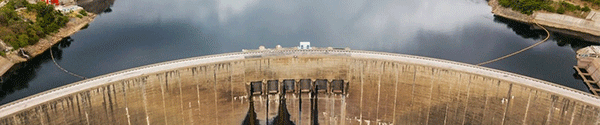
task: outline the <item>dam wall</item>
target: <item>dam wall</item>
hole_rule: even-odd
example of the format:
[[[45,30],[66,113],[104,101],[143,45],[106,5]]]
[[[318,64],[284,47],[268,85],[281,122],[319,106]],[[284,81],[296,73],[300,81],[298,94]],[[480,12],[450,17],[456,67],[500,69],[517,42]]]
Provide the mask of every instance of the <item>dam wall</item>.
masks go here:
[[[515,74],[477,66],[443,60],[408,55],[352,50],[266,50],[260,51],[231,53],[190,58],[145,66],[113,73],[85,80],[54,89],[0,106],[0,124],[6,125],[29,124],[182,124],[272,124],[285,122],[305,125],[316,123],[329,125],[350,124],[526,124],[598,124],[600,119],[600,99],[593,95],[547,82]],[[333,93],[333,80],[342,80],[346,83],[342,93]],[[314,85],[311,92],[302,92],[301,79],[309,79]],[[284,80],[295,80],[297,88],[285,93]],[[324,91],[316,91],[317,80],[327,80],[328,88]],[[272,94],[269,90],[268,80],[281,83],[279,88]],[[254,83],[261,83],[262,87],[253,88]]]

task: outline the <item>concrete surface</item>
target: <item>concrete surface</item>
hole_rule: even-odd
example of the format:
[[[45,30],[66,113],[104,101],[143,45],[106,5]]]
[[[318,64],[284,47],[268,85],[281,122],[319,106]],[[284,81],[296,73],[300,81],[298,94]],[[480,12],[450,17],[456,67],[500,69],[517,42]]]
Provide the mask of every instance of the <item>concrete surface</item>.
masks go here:
[[[277,95],[265,95],[249,96],[245,85],[251,81],[294,79],[342,79],[349,82],[348,93],[344,95],[323,94],[311,95],[294,93],[285,95],[285,103],[290,115],[289,120],[297,124],[308,124],[314,121],[324,124],[506,124],[597,124],[600,119],[600,99],[590,94],[537,79],[483,67],[437,59],[407,55],[353,50],[288,50],[284,49],[220,54],[172,61],[125,70],[74,83],[25,98],[0,107],[0,124],[189,124],[242,124],[246,116],[254,116],[262,124],[278,116],[280,100]],[[314,101],[316,105],[309,104]]]
[[[587,20],[598,21],[600,21],[600,12],[592,10],[586,17]]]
[[[553,13],[534,13],[534,18],[538,23],[543,24],[547,26],[564,29],[567,29],[589,33],[596,36],[600,36],[600,20],[596,21],[592,20],[588,20],[580,18],[564,15]]]
[[[7,72],[14,64],[13,62],[4,57],[1,57],[0,55],[0,74],[3,74]]]

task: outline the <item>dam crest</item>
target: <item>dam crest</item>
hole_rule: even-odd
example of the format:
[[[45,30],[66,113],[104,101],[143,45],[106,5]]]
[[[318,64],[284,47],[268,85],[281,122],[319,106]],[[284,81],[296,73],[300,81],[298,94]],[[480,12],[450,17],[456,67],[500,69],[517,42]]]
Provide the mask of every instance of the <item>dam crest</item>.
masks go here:
[[[300,49],[279,47],[274,49],[262,49],[189,58],[133,68],[88,79],[50,90],[0,106],[0,124],[12,125],[17,124],[227,124],[326,124],[330,125],[345,124],[598,124],[600,120],[600,98],[591,94],[552,83],[508,72],[451,61],[408,55],[379,52],[328,48]]]

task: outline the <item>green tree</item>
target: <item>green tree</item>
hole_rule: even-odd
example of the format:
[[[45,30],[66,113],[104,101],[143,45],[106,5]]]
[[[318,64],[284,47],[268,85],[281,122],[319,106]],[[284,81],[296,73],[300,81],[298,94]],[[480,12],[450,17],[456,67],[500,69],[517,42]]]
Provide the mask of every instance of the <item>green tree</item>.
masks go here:
[[[45,37],[46,34],[44,32],[42,27],[37,24],[33,24],[32,26],[31,24],[31,28],[35,31],[36,31],[36,35],[40,37]]]
[[[50,5],[43,2],[39,2],[35,4],[30,4],[25,0],[10,0],[6,5],[0,8],[0,38],[12,46],[16,49],[26,46],[34,44],[38,42],[40,38],[45,37],[48,33],[52,33],[57,31],[62,27],[64,27],[69,20],[69,18],[58,11],[54,10],[54,5]],[[23,21],[22,17],[15,12],[15,8],[26,7],[28,12],[36,13],[36,19],[35,23],[28,21]]]
[[[521,12],[521,13],[530,15],[531,14],[535,11],[543,9],[546,10],[550,11],[554,11],[554,8],[549,5],[552,3],[552,2],[548,0],[499,0],[499,3],[501,6],[510,8],[513,10]]]
[[[80,10],[79,13],[80,14],[83,16],[87,16],[88,15],[86,11],[84,10]]]
[[[585,12],[588,12],[592,10],[588,7],[588,6],[584,6],[581,10]]]
[[[24,47],[28,45],[29,45],[29,41],[28,43],[29,38],[26,34],[23,34],[19,35],[17,40],[19,44],[19,47]]]
[[[29,26],[31,27],[27,28],[27,33],[28,31],[27,35],[29,36],[28,43],[30,44],[34,44],[38,42],[39,41],[39,37],[37,33],[38,32],[34,30],[33,27]]]
[[[11,34],[8,35],[4,36],[3,35],[2,39],[7,42],[14,48],[19,48],[19,44],[16,42],[16,38],[15,35]]]
[[[564,14],[565,12],[565,8],[561,6],[561,7],[558,8],[556,12],[560,14]]]

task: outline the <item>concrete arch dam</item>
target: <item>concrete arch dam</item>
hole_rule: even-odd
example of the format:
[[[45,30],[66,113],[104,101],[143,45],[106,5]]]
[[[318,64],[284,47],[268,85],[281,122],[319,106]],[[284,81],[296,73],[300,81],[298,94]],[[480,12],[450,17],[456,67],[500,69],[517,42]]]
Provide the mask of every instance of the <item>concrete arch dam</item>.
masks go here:
[[[568,124],[581,125],[598,124],[600,120],[600,99],[592,95],[544,81],[502,71],[456,62],[408,55],[352,50],[330,50],[320,49],[312,50],[274,49],[270,50],[241,52],[205,56],[160,63],[121,71],[85,80],[54,89],[7,104],[0,107],[0,124],[6,125],[21,124],[63,125],[68,124],[221,124],[229,125],[246,124],[324,124],[328,125],[345,124],[426,124],[438,125],[445,124]]]

